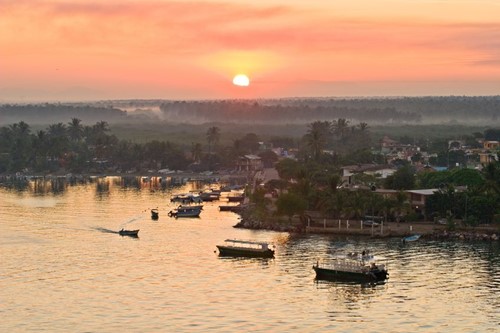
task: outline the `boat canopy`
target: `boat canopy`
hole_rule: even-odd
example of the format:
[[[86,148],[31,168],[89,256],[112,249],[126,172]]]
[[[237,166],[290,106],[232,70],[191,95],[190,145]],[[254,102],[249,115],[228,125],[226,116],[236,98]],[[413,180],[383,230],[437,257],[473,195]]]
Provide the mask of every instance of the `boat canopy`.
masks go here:
[[[269,244],[268,242],[264,242],[250,241],[244,240],[230,239],[226,239],[225,242],[237,243],[241,244],[258,245],[265,247],[263,246],[268,246]]]

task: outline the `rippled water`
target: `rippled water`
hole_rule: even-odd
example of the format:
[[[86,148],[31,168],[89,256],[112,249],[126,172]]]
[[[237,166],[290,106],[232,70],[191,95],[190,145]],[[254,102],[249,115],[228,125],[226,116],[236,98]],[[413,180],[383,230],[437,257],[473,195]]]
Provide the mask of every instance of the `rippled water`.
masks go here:
[[[291,235],[283,233],[234,229],[238,216],[229,212],[218,212],[218,202],[206,203],[200,219],[171,219],[166,213],[176,205],[169,201],[171,194],[187,191],[193,186],[159,188],[140,181],[130,186],[117,178],[107,178],[76,186],[43,184],[32,184],[24,190],[0,189],[0,252],[0,332],[40,331],[99,332],[402,332],[498,332],[500,325],[500,251],[498,242],[482,243],[420,241],[404,245],[397,239],[381,239],[338,237],[323,235]],[[316,261],[325,262],[338,252],[359,250],[366,248],[385,258],[391,276],[385,284],[369,285],[315,281],[312,266]],[[227,238],[273,241],[276,245],[276,259],[248,259],[218,258],[215,245]],[[140,230],[138,238],[122,237],[114,232],[123,227]],[[150,220],[149,208],[160,207],[160,220]]]

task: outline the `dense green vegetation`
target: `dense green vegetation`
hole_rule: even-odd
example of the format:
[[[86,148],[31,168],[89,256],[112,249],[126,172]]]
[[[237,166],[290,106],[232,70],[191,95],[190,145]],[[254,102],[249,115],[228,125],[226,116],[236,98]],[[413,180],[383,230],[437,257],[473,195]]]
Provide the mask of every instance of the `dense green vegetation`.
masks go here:
[[[495,221],[500,212],[500,168],[498,162],[488,164],[482,171],[458,168],[440,172],[416,172],[412,162],[420,162],[418,154],[411,161],[394,161],[398,171],[384,180],[368,175],[356,175],[355,182],[360,187],[354,190],[343,187],[340,169],[346,165],[373,163],[385,163],[384,156],[377,152],[379,140],[387,135],[403,143],[418,144],[422,151],[436,154],[428,160],[434,165],[445,166],[466,165],[470,157],[460,150],[449,150],[448,139],[460,139],[470,148],[478,148],[477,138],[500,141],[500,129],[491,126],[439,125],[400,125],[416,116],[415,112],[424,115],[430,114],[417,104],[422,101],[431,109],[441,106],[436,115],[456,106],[461,97],[442,99],[375,99],[369,108],[366,100],[287,100],[246,103],[240,101],[164,103],[162,107],[163,116],[159,118],[143,113],[131,115],[109,106],[84,107],[80,105],[2,106],[0,112],[3,121],[12,117],[34,117],[37,121],[33,127],[23,120],[0,126],[0,173],[61,173],[128,172],[141,173],[151,169],[191,170],[196,171],[233,169],[237,158],[244,154],[259,154],[267,167],[275,164],[281,179],[267,184],[266,190],[278,194],[276,205],[278,213],[290,217],[308,210],[320,210],[325,217],[340,218],[360,218],[366,215],[379,216],[392,220],[430,218],[461,219],[472,225]],[[454,114],[464,116],[470,108],[478,108],[474,115],[496,121],[495,112],[499,97],[468,99]],[[439,192],[432,196],[424,212],[413,211],[403,190],[420,188],[440,188]],[[268,148],[262,149],[262,141],[293,153],[297,160],[281,159]],[[253,200],[260,206],[256,210],[260,216],[265,216],[267,202],[262,191],[253,192]],[[362,121],[353,121],[353,115],[388,123],[398,116],[398,125],[370,125]],[[85,114],[86,122],[75,116],[68,123],[52,122],[45,112],[60,119],[66,115]],[[395,197],[384,197],[373,192],[377,188],[400,190]],[[263,112],[275,120],[274,124],[264,124]],[[195,118],[198,123],[181,123],[182,117]],[[172,107],[183,106],[182,112],[173,115]],[[113,119],[113,123],[101,119],[91,125],[92,118]]]

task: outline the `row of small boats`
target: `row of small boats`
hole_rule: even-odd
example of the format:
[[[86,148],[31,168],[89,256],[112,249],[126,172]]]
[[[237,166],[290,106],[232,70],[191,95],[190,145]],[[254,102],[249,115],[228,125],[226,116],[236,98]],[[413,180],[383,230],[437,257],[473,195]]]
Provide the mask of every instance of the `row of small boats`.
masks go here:
[[[197,193],[186,193],[174,195],[170,200],[172,202],[178,202],[182,204],[199,204],[203,202],[208,202],[217,201],[223,199],[231,203],[236,203],[244,201],[245,197],[242,191],[234,191],[224,192],[221,190],[210,189],[212,190],[209,190]]]

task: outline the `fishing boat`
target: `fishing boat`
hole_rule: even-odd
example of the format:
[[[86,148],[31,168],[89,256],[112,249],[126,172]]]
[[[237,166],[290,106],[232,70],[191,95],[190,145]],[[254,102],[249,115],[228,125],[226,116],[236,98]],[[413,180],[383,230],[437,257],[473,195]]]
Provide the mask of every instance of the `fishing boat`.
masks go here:
[[[420,234],[417,234],[409,236],[403,238],[402,241],[403,243],[417,241],[421,236]]]
[[[231,195],[227,197],[228,201],[231,202],[243,202],[245,198],[245,196],[243,195]]]
[[[179,206],[177,209],[171,210],[168,214],[169,217],[173,217],[177,218],[182,217],[199,217],[199,216],[201,212],[201,208],[195,208],[188,206]]]
[[[241,212],[245,206],[241,204],[233,204],[231,205],[219,205],[219,210],[222,211],[227,211],[236,212]]]
[[[260,242],[244,240],[230,239],[226,239],[224,244],[215,246],[218,248],[220,257],[221,256],[250,257],[273,258],[275,251],[269,248],[269,243],[265,242]]]
[[[205,191],[200,193],[199,195],[203,202],[204,201],[215,201],[219,200],[220,196],[220,191],[212,190],[208,190],[210,191]]]
[[[185,194],[179,194],[174,196],[169,200],[172,202],[179,202],[183,204],[195,203],[199,203],[203,202],[203,200],[199,195],[191,194],[193,193],[189,193]]]
[[[159,217],[159,213],[158,209],[151,209],[151,218],[154,220],[158,220]]]
[[[187,205],[179,205],[177,209],[194,209],[203,210],[203,205],[193,205],[189,204]]]
[[[125,236],[138,237],[139,228],[138,230],[126,230],[122,228],[118,233],[122,236]]]
[[[320,267],[318,262],[312,267],[316,273],[316,279],[323,280],[334,280],[358,282],[377,282],[386,280],[389,275],[384,264],[377,263],[374,256],[369,254],[364,250],[362,254],[352,253],[334,258],[331,264],[324,267]]]

